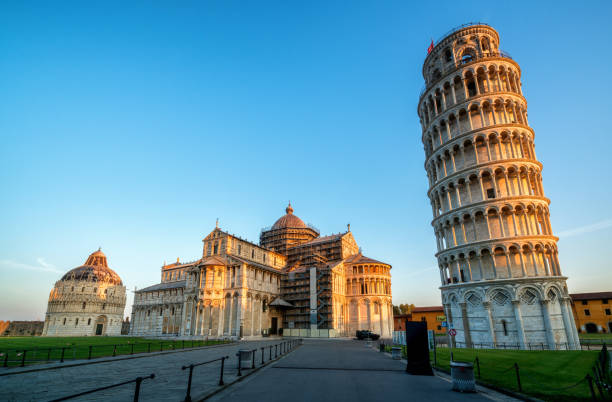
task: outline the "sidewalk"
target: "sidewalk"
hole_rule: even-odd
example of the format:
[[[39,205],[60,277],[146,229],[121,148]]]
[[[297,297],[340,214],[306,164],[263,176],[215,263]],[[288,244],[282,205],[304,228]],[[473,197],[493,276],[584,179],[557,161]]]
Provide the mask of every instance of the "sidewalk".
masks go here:
[[[226,384],[237,379],[237,361],[236,352],[240,349],[257,349],[256,358],[256,365],[261,366],[261,347],[265,347],[264,356],[266,363],[270,360],[269,346],[279,344],[282,341],[244,342],[214,347],[158,354],[129,359],[122,357],[106,359],[102,362],[38,371],[20,373],[16,370],[14,375],[0,376],[0,399],[11,401],[46,401],[74,394],[91,389],[118,383],[154,373],[156,377],[152,380],[145,380],[141,385],[140,401],[182,401],[186,393],[189,370],[181,370],[182,366],[206,361],[226,356],[230,358],[225,362],[224,379]],[[221,361],[199,366],[194,369],[192,388],[192,396],[204,395],[218,388]],[[123,386],[87,395],[73,400],[120,401],[133,401],[135,384],[128,384]],[[276,354],[274,348],[272,354],[272,360]]]

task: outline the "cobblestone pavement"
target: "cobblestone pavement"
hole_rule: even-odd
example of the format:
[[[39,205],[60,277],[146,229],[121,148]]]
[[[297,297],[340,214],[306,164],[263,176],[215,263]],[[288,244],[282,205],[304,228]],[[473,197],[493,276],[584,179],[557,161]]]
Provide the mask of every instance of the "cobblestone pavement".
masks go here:
[[[47,401],[74,394],[94,388],[110,385],[154,373],[156,378],[142,382],[140,397],[140,401],[154,401],[158,400],[181,401],[185,398],[189,370],[181,370],[182,366],[214,359],[224,356],[229,356],[225,363],[224,380],[226,384],[237,379],[237,361],[236,352],[240,349],[257,349],[255,362],[258,368],[261,364],[261,347],[265,347],[264,356],[267,363],[270,359],[270,345],[279,344],[281,340],[257,341],[206,348],[158,354],[150,356],[127,359],[120,357],[97,363],[39,371],[18,373],[4,376],[0,376],[0,400],[15,401]],[[192,397],[206,394],[218,388],[221,361],[193,368]],[[134,383],[72,399],[76,401],[133,401],[135,385]],[[271,358],[275,358],[275,351],[273,346]],[[9,373],[3,370],[0,374]],[[251,370],[244,370],[245,374]]]
[[[488,390],[480,389],[480,393],[468,394],[453,392],[449,380],[436,376],[412,376],[405,372],[405,361],[392,360],[389,355],[367,347],[363,341],[338,340],[305,340],[304,345],[282,359],[269,365],[256,373],[213,396],[209,401],[224,402],[261,401],[271,402],[330,401],[338,402],[403,401],[480,401],[484,400],[513,401],[517,400]]]

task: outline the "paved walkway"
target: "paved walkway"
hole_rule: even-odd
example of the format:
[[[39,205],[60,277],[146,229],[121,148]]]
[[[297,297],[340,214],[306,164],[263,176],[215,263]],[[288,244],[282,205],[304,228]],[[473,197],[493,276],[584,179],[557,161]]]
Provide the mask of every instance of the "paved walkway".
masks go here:
[[[194,368],[192,395],[194,401],[220,390],[209,400],[226,402],[259,401],[273,402],[324,401],[332,400],[336,402],[428,400],[433,401],[513,400],[492,392],[473,394],[462,394],[451,391],[451,382],[437,376],[411,376],[405,372],[405,362],[392,360],[389,355],[366,347],[364,341],[338,340],[305,340],[302,346],[276,360],[274,348],[270,364],[270,345],[279,344],[278,340],[248,342],[127,359],[120,357],[97,363],[0,376],[0,401],[47,401],[74,394],[90,389],[109,385],[155,373],[155,379],[143,381],[140,401],[184,401],[187,386],[188,370],[180,370],[183,365],[211,360],[224,356],[231,356],[224,369],[225,384],[235,383],[224,388],[219,387],[220,361]],[[265,348],[264,358],[267,365],[258,371],[245,370],[241,381],[237,382],[237,359],[234,355],[238,349],[256,349],[256,367],[261,367],[261,346]],[[135,385],[129,384],[120,387],[84,396],[72,400],[105,401],[132,401]]]
[[[387,402],[412,400],[419,401],[464,401],[501,400],[508,401],[514,399],[489,391],[472,394],[464,394],[451,391],[451,385],[449,381],[437,376],[413,376],[405,373],[405,362],[393,360],[387,355],[365,346],[365,342],[342,340],[304,340],[304,345],[285,357],[240,382],[212,397],[210,401],[236,402],[241,401],[291,402],[306,401],[331,401],[338,402],[383,401]]]
[[[181,370],[182,366],[228,356],[230,360],[225,362],[224,379],[227,384],[237,379],[237,359],[235,355],[238,349],[258,349],[256,356],[256,365],[261,367],[261,346],[266,347],[264,355],[266,363],[270,360],[270,345],[279,344],[280,340],[267,341],[245,342],[236,344],[159,354],[129,359],[123,356],[97,363],[32,372],[19,373],[17,368],[14,375],[0,376],[0,401],[47,401],[74,394],[87,390],[133,379],[139,376],[146,376],[152,373],[156,375],[155,379],[142,381],[140,401],[182,401],[185,396],[189,370]],[[192,397],[201,396],[220,388],[218,385],[221,363],[216,362],[194,368],[192,391]],[[128,384],[123,386],[73,399],[75,401],[133,401],[135,384]],[[25,370],[32,370],[34,367],[26,367]],[[272,356],[274,360],[275,352],[273,348]],[[245,374],[251,370],[244,370]]]

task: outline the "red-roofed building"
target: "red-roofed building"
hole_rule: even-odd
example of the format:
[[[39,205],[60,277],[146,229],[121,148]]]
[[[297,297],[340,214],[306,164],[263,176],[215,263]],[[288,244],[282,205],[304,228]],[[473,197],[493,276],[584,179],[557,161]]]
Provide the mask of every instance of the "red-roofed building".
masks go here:
[[[405,321],[423,321],[427,322],[427,328],[441,334],[446,332],[445,328],[442,327],[442,321],[445,321],[444,311],[442,306],[431,306],[427,307],[413,307],[411,314],[394,315],[394,331],[405,331]]]
[[[605,333],[612,332],[612,292],[594,292],[590,293],[583,293],[569,294],[572,301],[572,310],[577,329],[579,333]]]

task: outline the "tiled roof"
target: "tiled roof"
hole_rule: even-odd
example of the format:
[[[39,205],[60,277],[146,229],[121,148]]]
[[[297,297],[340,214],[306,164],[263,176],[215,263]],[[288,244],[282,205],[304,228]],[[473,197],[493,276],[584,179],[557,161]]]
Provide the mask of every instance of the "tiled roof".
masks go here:
[[[579,293],[571,294],[569,295],[572,300],[583,300],[604,299],[612,299],[612,292],[592,292],[590,293]]]
[[[412,313],[434,312],[443,312],[444,310],[442,306],[431,306],[427,307],[415,307],[412,309]]]
[[[161,269],[167,270],[179,268],[183,268],[191,266],[193,266],[199,262],[201,260],[194,260],[196,261],[184,262],[176,262],[168,264],[163,265]]]
[[[347,233],[340,233],[338,234],[330,235],[316,238],[310,241],[295,246],[295,248],[303,247],[315,244],[327,242],[330,242],[338,240]]]
[[[108,267],[106,257],[100,249],[89,256],[84,265],[75,268],[67,272],[61,279],[61,281],[67,281],[74,280],[94,282],[105,283],[116,285],[122,285],[122,282],[117,273]]]
[[[347,257],[345,260],[346,263],[355,264],[378,264],[389,265],[389,264],[369,258],[369,257],[364,256],[360,253]]]
[[[135,293],[154,291],[165,290],[180,288],[184,288],[186,282],[184,281],[177,281],[175,282],[166,282],[157,284],[135,291]]]
[[[286,209],[286,214],[280,218],[273,224],[272,229],[274,230],[288,228],[304,228],[304,229],[308,228],[307,226],[300,218],[293,214],[293,209],[290,203]]]
[[[275,268],[276,267],[266,265],[252,261],[233,255],[231,255],[231,258],[235,259],[246,264],[247,264],[259,267],[259,268],[279,273],[282,270]]]
[[[284,300],[279,297],[278,296],[275,300],[269,303],[269,306],[278,307],[287,307],[292,308],[295,306],[290,303]]]

